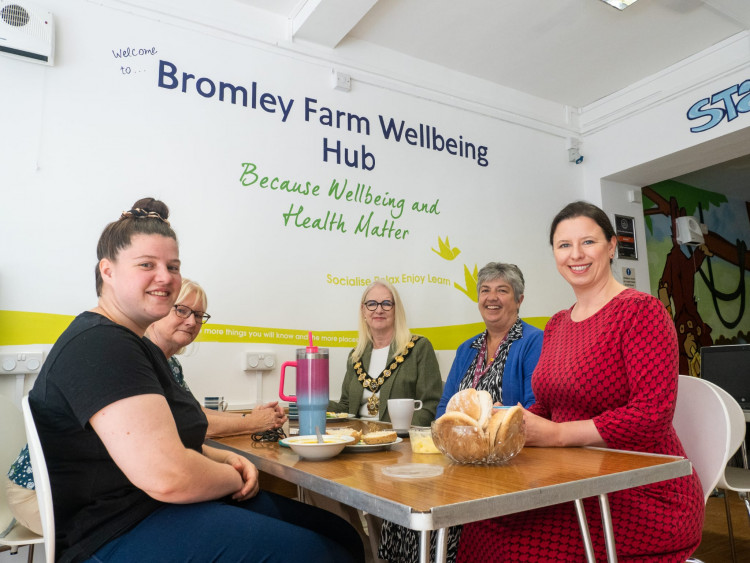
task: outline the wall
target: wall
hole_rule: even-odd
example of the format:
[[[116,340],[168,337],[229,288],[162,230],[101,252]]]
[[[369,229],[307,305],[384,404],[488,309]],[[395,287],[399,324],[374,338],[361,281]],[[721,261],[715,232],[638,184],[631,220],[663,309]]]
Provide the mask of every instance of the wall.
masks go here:
[[[750,118],[745,107],[748,103],[745,83],[750,77],[750,37],[744,32],[668,69],[656,76],[651,77],[580,110],[581,133],[583,140],[581,152],[585,154],[583,184],[584,198],[603,205],[610,215],[619,214],[635,217],[637,243],[641,250],[638,260],[615,264],[615,275],[622,277],[621,266],[631,267],[636,279],[636,286],[640,291],[651,292],[646,246],[646,237],[641,202],[629,200],[631,192],[638,195],[643,187],[747,154],[750,135]],[[719,115],[724,111],[724,118],[714,126],[704,131],[692,131],[710,122],[705,110],[710,110]],[[688,114],[694,106],[702,108],[704,117],[689,119]],[[725,106],[725,101],[733,107],[739,110],[733,112]]]
[[[114,2],[96,3],[74,0],[64,4],[47,2],[57,21],[57,56],[54,68],[0,57],[0,74],[14,85],[0,91],[1,104],[15,109],[4,120],[0,154],[2,262],[0,266],[0,343],[2,351],[47,350],[71,317],[96,304],[93,288],[94,246],[101,229],[141,196],[152,195],[168,202],[180,241],[184,275],[200,282],[208,292],[211,319],[196,349],[183,360],[188,381],[196,396],[223,394],[234,407],[276,398],[279,372],[264,374],[261,398],[254,379],[241,369],[247,350],[274,351],[278,363],[292,359],[310,329],[331,351],[331,388],[336,395],[356,327],[357,304],[367,278],[393,277],[407,307],[409,325],[434,341],[445,378],[457,344],[476,331],[477,305],[460,289],[467,286],[465,274],[493,259],[519,264],[528,281],[522,316],[539,323],[572,301],[572,294],[555,272],[545,233],[548,221],[565,202],[581,197],[581,170],[568,162],[563,137],[555,127],[529,126],[474,110],[466,103],[449,104],[442,95],[429,96],[376,74],[359,73],[349,93],[331,89],[328,61],[211,27],[175,21]],[[381,120],[416,129],[430,127],[430,136],[487,147],[486,162],[395,140],[382,131]],[[321,187],[316,195],[261,186],[261,176]],[[248,107],[220,99],[221,81],[248,89]],[[357,154],[357,167],[324,159],[325,142]],[[332,185],[364,188],[363,201],[330,195]],[[403,201],[404,209],[365,202],[367,192]],[[452,261],[438,254],[441,240],[461,251]],[[356,232],[369,215],[380,231]],[[535,113],[537,102],[530,98],[523,112]],[[488,97],[490,90],[477,89],[476,100]],[[325,120],[341,111],[341,122]]]

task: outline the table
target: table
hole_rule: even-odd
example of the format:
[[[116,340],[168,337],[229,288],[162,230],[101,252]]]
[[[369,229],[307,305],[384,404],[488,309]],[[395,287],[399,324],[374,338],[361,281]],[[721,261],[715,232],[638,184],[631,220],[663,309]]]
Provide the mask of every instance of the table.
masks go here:
[[[327,461],[308,461],[300,458],[289,449],[274,443],[252,441],[249,435],[209,440],[208,445],[234,451],[250,460],[261,470],[355,508],[420,532],[420,561],[429,561],[429,533],[437,530],[437,561],[445,561],[447,527],[571,501],[575,502],[588,562],[595,561],[583,505],[583,498],[598,496],[609,562],[617,562],[607,493],[687,475],[693,471],[690,462],[684,458],[596,448],[524,448],[518,456],[503,466],[476,466],[455,464],[442,455],[412,453],[408,439],[384,451],[364,453],[344,453]],[[387,478],[381,471],[384,466],[406,463],[440,464],[445,472],[439,477],[415,480]]]

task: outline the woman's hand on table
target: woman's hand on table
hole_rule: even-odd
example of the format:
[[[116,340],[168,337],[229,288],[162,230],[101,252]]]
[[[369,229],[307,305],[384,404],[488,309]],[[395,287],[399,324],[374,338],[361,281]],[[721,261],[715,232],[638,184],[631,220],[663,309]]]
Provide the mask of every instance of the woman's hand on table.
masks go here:
[[[548,447],[559,447],[592,446],[606,447],[607,445],[599,433],[592,419],[557,423],[534,414],[525,409],[523,409],[527,446]]]
[[[526,440],[525,444],[528,446],[551,447],[557,447],[562,445],[559,441],[559,431],[558,424],[552,421],[534,414],[523,408],[523,413],[525,425]]]
[[[264,431],[270,429],[278,429],[288,420],[281,406],[276,401],[267,403],[255,408],[252,413],[247,416],[252,419],[253,427],[257,427],[255,431]]]

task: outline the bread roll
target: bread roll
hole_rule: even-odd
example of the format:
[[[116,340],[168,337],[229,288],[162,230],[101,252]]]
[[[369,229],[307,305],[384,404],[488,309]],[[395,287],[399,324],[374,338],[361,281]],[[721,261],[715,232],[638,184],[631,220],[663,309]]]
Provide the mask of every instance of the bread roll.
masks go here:
[[[481,390],[476,392],[480,407],[480,415],[477,419],[478,424],[481,428],[486,430],[493,412],[493,398],[489,392]]]
[[[337,428],[327,428],[325,433],[329,435],[342,436],[350,436],[354,438],[353,444],[357,444],[361,440],[362,432],[351,427],[341,427]]]
[[[469,388],[458,392],[451,397],[446,407],[446,412],[460,412],[472,417],[475,421],[479,419],[481,415],[481,408],[480,401],[477,395],[477,390],[473,388]]]
[[[370,445],[391,443],[397,441],[397,436],[396,431],[392,430],[381,430],[383,431],[370,432],[362,436],[362,441],[366,444]]]
[[[493,415],[489,428],[490,444],[490,450],[498,460],[507,460],[519,453],[525,444],[525,433],[522,407],[517,405],[507,409],[502,409]],[[502,417],[497,416],[502,414]]]
[[[471,416],[459,411],[451,411],[441,416],[435,423],[436,444],[443,448],[447,455],[456,461],[464,463],[482,461],[489,455],[489,445],[486,433]]]
[[[482,390],[478,391],[472,387],[458,392],[451,397],[446,407],[446,412],[461,412],[469,416],[479,423],[480,428],[486,429],[490,418],[492,414],[493,400],[489,392]]]

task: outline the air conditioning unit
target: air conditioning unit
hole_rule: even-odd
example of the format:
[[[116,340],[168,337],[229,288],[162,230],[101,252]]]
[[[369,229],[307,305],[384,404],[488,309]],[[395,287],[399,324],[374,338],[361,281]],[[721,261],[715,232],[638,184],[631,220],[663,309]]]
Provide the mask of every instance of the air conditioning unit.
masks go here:
[[[676,238],[678,244],[694,245],[696,246],[704,243],[704,238],[701,225],[693,216],[684,216],[676,218],[676,225],[677,229]]]
[[[0,54],[9,56],[31,62],[49,65],[54,65],[54,48],[55,38],[53,17],[51,13],[27,3],[10,0],[0,0]]]

